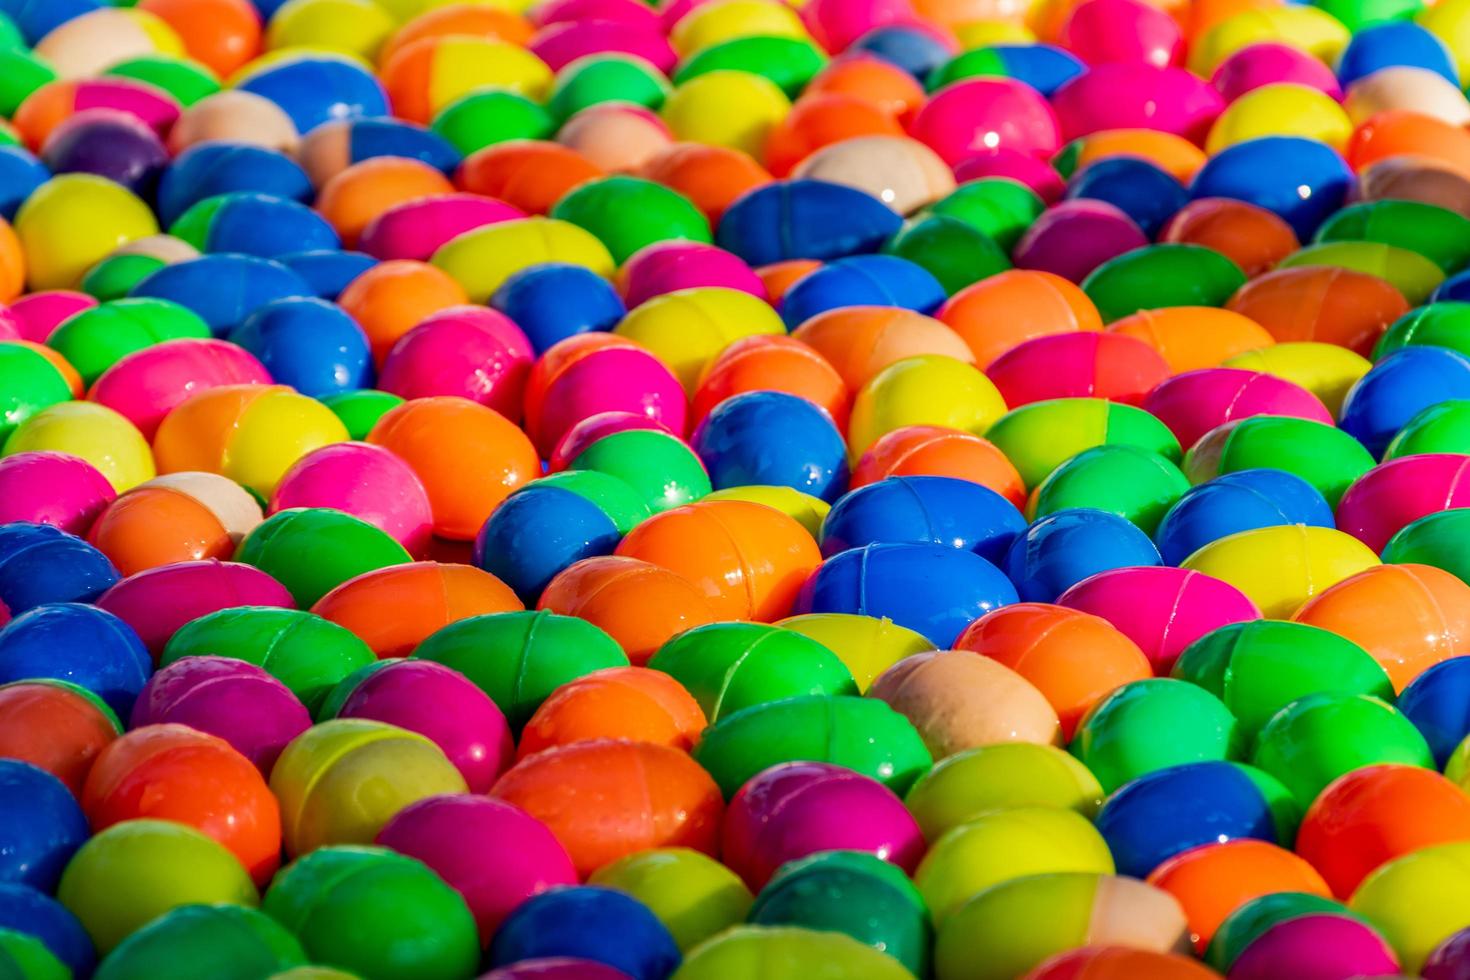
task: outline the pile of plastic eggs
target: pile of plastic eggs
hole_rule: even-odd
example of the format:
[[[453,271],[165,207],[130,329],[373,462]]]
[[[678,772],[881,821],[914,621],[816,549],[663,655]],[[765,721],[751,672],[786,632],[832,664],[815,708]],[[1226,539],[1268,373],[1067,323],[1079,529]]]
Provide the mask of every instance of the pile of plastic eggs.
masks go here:
[[[59,0],[0,0],[0,977],[19,980],[1081,980],[1470,980],[1470,100],[1470,0]]]

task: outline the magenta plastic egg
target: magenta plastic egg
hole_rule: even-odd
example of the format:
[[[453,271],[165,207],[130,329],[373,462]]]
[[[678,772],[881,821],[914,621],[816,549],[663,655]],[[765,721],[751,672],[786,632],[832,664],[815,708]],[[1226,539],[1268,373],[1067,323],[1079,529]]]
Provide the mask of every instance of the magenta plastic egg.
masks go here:
[[[537,4],[528,12],[528,17],[537,28],[556,23],[596,20],[601,21],[614,21],[655,30],[661,29],[658,14],[649,6],[637,0],[548,0]]]
[[[1074,8],[1063,24],[1058,43],[1085,62],[1092,65],[1116,62],[1136,62],[1162,67],[1178,64],[1182,60],[1184,44],[1182,32],[1178,22],[1161,8],[1136,0],[1085,0]]]
[[[481,980],[632,980],[625,972],[603,963],[579,958],[561,957],[546,957],[519,961],[513,964],[495,969],[481,976]]]
[[[81,458],[57,452],[34,451],[17,453],[0,459],[0,525],[20,521],[52,525],[74,535],[83,536],[97,517],[117,495],[114,487],[96,468]]]
[[[22,329],[18,320],[13,316],[8,308],[0,307],[0,341],[27,339],[22,336]]]
[[[1342,99],[1342,90],[1333,72],[1317,58],[1299,49],[1282,43],[1265,42],[1247,46],[1234,52],[1217,67],[1211,77],[1210,83],[1228,103],[1257,88],[1276,83],[1292,83],[1314,88],[1335,99]]]
[[[678,61],[678,56],[666,38],[656,29],[622,21],[604,20],[560,22],[543,28],[529,41],[528,49],[545,63],[552,71],[558,71],[578,58],[605,53],[625,54],[643,59],[665,74],[671,73]]]
[[[646,429],[664,432],[670,431],[666,426],[642,413],[622,411],[610,411],[591,416],[575,424],[560,439],[550,455],[548,468],[551,473],[566,469],[575,458],[593,443],[606,436],[625,431]]]
[[[1337,510],[1337,528],[1360,540],[1377,554],[1397,531],[1421,517],[1446,509],[1470,507],[1470,455],[1436,453],[1401,457],[1378,465],[1357,479],[1341,497]]]
[[[1057,604],[1102,617],[1137,644],[1159,676],[1167,676],[1183,649],[1206,633],[1231,623],[1261,619],[1261,612],[1240,590],[1221,580],[1199,572],[1170,566],[1120,568],[1100,573],[1075,584],[1058,598]]]
[[[312,725],[309,712],[288,688],[261,667],[239,659],[217,656],[185,656],[160,670],[151,677],[134,703],[129,728],[168,723],[182,724],[225,740],[268,776],[277,757],[290,741]]]
[[[183,562],[152,568],[125,578],[102,595],[95,604],[122,619],[138,634],[155,658],[180,627],[204,615],[224,609],[250,606],[295,607],[290,592],[270,575],[249,565],[211,560]]]
[[[1003,147],[970,155],[954,167],[956,182],[963,183],[988,177],[1000,177],[1014,180],[1029,188],[1048,204],[1053,204],[1060,199],[1065,190],[1065,183],[1054,167],[1046,160],[1018,150]]]
[[[413,199],[391,207],[381,213],[366,226],[358,240],[360,250],[380,260],[403,260],[428,261],[439,248],[459,235],[484,226],[527,217],[520,209],[497,199],[466,193],[452,193]]]
[[[515,749],[508,722],[490,697],[462,674],[443,665],[427,660],[402,660],[376,670],[362,679],[346,698],[336,717],[369,719],[388,723],[424,735],[438,746],[461,773],[471,793],[485,793],[514,759]]]
[[[1047,210],[1023,234],[1013,253],[1013,260],[1017,268],[1049,272],[1079,284],[1098,266],[1126,252],[1146,246],[1149,241],[1136,222],[1116,206],[1100,200],[1077,199],[1066,201]]]
[[[14,118],[18,128],[38,146],[53,127],[62,120],[45,112],[54,106],[57,91],[72,86],[70,106],[73,113],[91,109],[113,109],[127,113],[139,119],[161,136],[165,135],[180,118],[181,108],[178,102],[160,88],[128,78],[116,77],[100,77],[69,82],[61,81],[49,83],[35,90],[17,111]],[[28,103],[44,108],[46,131],[38,133],[27,126]]]
[[[656,296],[686,288],[713,286],[736,289],[765,300],[766,292],[763,282],[748,265],[730,252],[704,243],[671,240],[653,243],[634,253],[624,265],[620,273],[622,290],[627,307],[631,309]]]
[[[60,323],[71,316],[97,305],[97,299],[87,294],[66,290],[48,290],[19,297],[9,305],[9,313],[12,320],[18,325],[20,338],[43,344]]]
[[[1066,141],[1109,129],[1149,129],[1168,132],[1201,144],[1214,120],[1224,108],[1224,101],[1215,88],[1179,66],[1162,68],[1138,62],[1099,65],[1065,84],[1054,93],[1052,104]]]
[[[811,35],[824,49],[833,54],[843,51],[860,37],[875,28],[897,23],[910,24],[917,22],[919,18],[909,0],[810,0],[800,8],[802,21]]]
[[[505,315],[486,307],[452,307],[432,314],[399,339],[385,357],[377,387],[408,400],[436,396],[458,396],[488,406],[512,421],[520,421],[525,383],[534,359],[533,348],[523,332]]]
[[[432,511],[427,492],[410,466],[391,451],[379,446],[361,442],[343,442],[322,447],[303,456],[285,473],[270,502],[270,513],[293,508],[326,507],[346,512],[386,532],[414,556],[423,556],[429,546],[432,532]]]
[[[1280,377],[1241,369],[1218,367],[1185,372],[1165,381],[1152,391],[1141,406],[1165,424],[1185,447],[1190,447],[1202,436],[1219,425],[1257,415],[1288,416],[1333,425],[1335,420],[1318,398],[1305,389]]]
[[[1044,98],[1027,84],[1010,79],[979,77],[951,84],[930,98],[914,119],[911,135],[931,148],[949,165],[954,166],[970,156],[1001,148],[1011,149],[1034,156],[1049,157],[1057,151],[1061,142],[1057,116]]]
[[[683,434],[687,423],[687,395],[674,374],[652,354],[629,343],[594,350],[568,364],[550,380],[535,425],[528,417],[527,430],[543,453],[550,451],[575,424],[591,416],[610,411],[625,411],[649,415],[674,434]],[[542,357],[543,364],[553,355],[549,352]]]
[[[256,357],[235,344],[216,339],[185,338],[168,341],[130,353],[112,365],[95,381],[87,398],[113,409],[128,419],[150,440],[167,414],[192,396],[215,387],[246,384],[272,384],[269,373]]]
[[[984,370],[1011,409],[1033,402],[1064,397],[1098,397],[1128,404],[1140,404],[1149,391],[1169,377],[1171,368],[1157,350],[1138,339],[1121,334],[1093,331],[1075,331],[1032,338],[1008,350]]]
[[[1365,920],[1340,914],[1314,914],[1291,918],[1270,927],[1247,945],[1234,960],[1229,971],[1229,980],[1279,980],[1286,977],[1338,978],[1385,977],[1400,975],[1400,965],[1391,947]]]
[[[725,815],[722,849],[724,863],[744,879],[754,892],[761,888],[781,864],[822,850],[858,850],[872,853],[912,874],[926,847],[917,822],[896,795],[878,781],[842,767],[816,762],[792,762],[769,768],[748,780],[732,798]]]
[[[424,862],[466,899],[483,940],[487,942],[503,919],[524,900],[550,887],[578,884],[578,876],[564,847],[544,825],[514,805],[479,795],[434,796],[417,801],[397,813],[377,835],[377,843]]]

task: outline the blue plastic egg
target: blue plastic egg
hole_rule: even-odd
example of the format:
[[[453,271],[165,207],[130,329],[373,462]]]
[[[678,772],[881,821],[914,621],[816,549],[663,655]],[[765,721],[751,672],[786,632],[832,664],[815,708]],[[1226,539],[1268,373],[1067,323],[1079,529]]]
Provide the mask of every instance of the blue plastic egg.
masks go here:
[[[96,548],[79,538],[48,525],[13,523],[0,526],[0,603],[14,617],[45,603],[87,602],[96,598],[120,579],[119,573],[109,560]]]
[[[377,259],[360,252],[332,250],[297,251],[289,254],[277,256],[276,260],[300,276],[318,298],[335,301],[351,282],[377,264]]]
[[[158,215],[163,224],[170,224],[196,203],[210,197],[235,191],[254,191],[300,201],[311,201],[316,192],[305,171],[293,160],[281,153],[259,146],[221,142],[204,142],[191,147],[180,154],[161,177],[158,190]]]
[[[53,890],[71,856],[89,837],[89,826],[79,803],[59,779],[38,767],[17,760],[0,759],[0,882],[24,885],[49,893]]]
[[[1113,157],[1091,163],[1073,177],[1065,193],[1066,199],[1089,199],[1100,200],[1113,205],[1129,216],[1150,239],[1154,238],[1166,222],[1189,202],[1189,192],[1176,178],[1148,161],[1130,157]]]
[[[1422,68],[1434,72],[1459,87],[1459,73],[1451,54],[1443,42],[1427,29],[1409,20],[1375,24],[1365,28],[1353,36],[1339,58],[1337,69],[1339,83],[1344,90],[1355,81],[1383,68],[1402,66]]]
[[[670,932],[648,907],[622,891],[596,886],[570,886],[549,889],[524,901],[500,924],[488,951],[489,966],[503,966],[524,960],[555,956],[585,959],[606,964],[626,973],[633,980],[665,980],[679,964],[682,956]]]
[[[21,206],[34,191],[51,179],[51,173],[43,163],[22,146],[0,146],[0,216],[8,221],[13,219]]]
[[[229,340],[255,355],[277,383],[289,385],[303,394],[317,398],[372,386],[374,373],[370,345],[364,332],[348,313],[335,304],[315,297],[295,297],[270,301],[253,312],[229,334]]]
[[[1290,846],[1299,816],[1286,789],[1271,776],[1251,767],[1224,761],[1207,761],[1176,766],[1148,773],[1122,786],[1105,802],[1094,823],[1111,850],[1119,874],[1143,878],[1170,857],[1200,845],[1247,837]]]
[[[716,243],[754,267],[797,258],[828,260],[877,251],[902,225],[902,217],[875,197],[847,186],[814,180],[802,179],[768,183],[741,196],[724,213],[716,233]]]
[[[300,251],[337,249],[341,240],[331,225],[317,212],[297,201],[257,192],[231,192],[202,200],[190,207],[171,228],[170,232],[206,253],[239,253],[269,258]]]
[[[0,883],[0,929],[6,929],[32,936],[39,940],[79,978],[89,976],[95,967],[96,955],[92,941],[77,918],[57,900],[36,889],[18,884]]]
[[[390,110],[387,95],[380,82],[367,70],[345,59],[328,55],[305,55],[273,63],[250,74],[237,83],[237,88],[266,98],[278,105],[292,120],[300,133],[308,133],[320,124],[339,119],[388,115]]]
[[[538,356],[561,340],[586,332],[611,330],[626,314],[626,307],[616,291],[606,279],[583,266],[563,263],[548,263],[530,266],[507,278],[490,298],[489,305],[512,319],[524,331]]]
[[[442,136],[423,126],[390,117],[354,118],[348,121],[348,165],[377,157],[392,156],[419,160],[447,174],[451,173],[461,162],[461,156],[452,144]]]
[[[883,306],[904,308],[927,314],[938,308],[948,298],[944,288],[929,270],[909,260],[890,255],[863,255],[833,261],[800,278],[787,289],[781,303],[781,314],[788,327],[793,329],[815,316],[826,311],[849,306]]]
[[[867,52],[903,70],[921,82],[935,69],[949,60],[953,50],[933,31],[917,26],[892,24],[870,29],[854,41],[846,50],[856,52]]]
[[[152,660],[141,640],[130,626],[113,614],[94,606],[68,602],[42,604],[15,618],[0,631],[0,683],[41,678],[65,680],[93,692],[122,718],[128,718],[132,704],[152,673]]]
[[[1001,562],[1014,539],[1027,528],[1024,517],[1010,501],[987,487],[967,480],[937,476],[892,477],[858,488],[837,501],[823,522],[820,541],[824,556],[875,543],[929,543],[972,551],[994,564]]]
[[[1159,553],[1146,534],[1126,519],[1110,512],[1086,508],[1063,509],[1035,521],[1012,544],[1002,565],[1023,601],[1052,602],[1071,586],[1096,573],[1122,567],[1162,565]]]
[[[1321,142],[1298,137],[1272,136],[1236,143],[1209,159],[1193,178],[1190,188],[1192,199],[1229,197],[1262,207],[1278,215],[1292,227],[1300,241],[1309,241],[1323,221],[1341,207],[1355,184],[1351,169],[1337,152]]]
[[[1016,590],[998,568],[972,552],[937,544],[879,543],[845,551],[828,558],[803,586],[796,604],[796,613],[850,613],[889,619],[925,636],[940,649],[947,649],[971,622],[993,609],[1018,601]]]
[[[814,404],[798,396],[776,391],[750,391],[720,401],[695,432],[690,444],[705,466],[715,490],[752,485],[789,487],[830,502],[846,490],[849,473],[845,442],[829,416]]]
[[[1434,664],[1416,677],[1398,697],[1397,707],[1419,731],[1429,745],[1438,767],[1443,768],[1453,752],[1470,732],[1470,656],[1459,656]]]
[[[1423,409],[1444,401],[1470,398],[1470,358],[1447,348],[1422,346],[1401,348],[1384,357],[1349,389],[1339,413],[1339,427],[1363,444],[1374,457],[1381,457],[1388,444],[1403,426]]]
[[[170,300],[191,310],[204,319],[216,336],[225,336],[259,308],[274,300],[296,297],[310,297],[314,294],[306,281],[281,263],[269,259],[232,253],[203,256],[163,267],[137,284],[129,295]]]
[[[564,488],[531,484],[514,492],[494,510],[476,537],[473,555],[475,565],[495,575],[512,588],[527,606],[533,608],[544,588],[556,574],[580,559],[611,554],[622,537],[613,519],[588,498]]]
[[[1319,491],[1300,477],[1282,470],[1270,469],[1248,469],[1225,474],[1190,489],[1170,508],[1155,532],[1155,542],[1165,563],[1176,566],[1204,545],[1240,531],[1282,525],[1335,526],[1333,510]]]

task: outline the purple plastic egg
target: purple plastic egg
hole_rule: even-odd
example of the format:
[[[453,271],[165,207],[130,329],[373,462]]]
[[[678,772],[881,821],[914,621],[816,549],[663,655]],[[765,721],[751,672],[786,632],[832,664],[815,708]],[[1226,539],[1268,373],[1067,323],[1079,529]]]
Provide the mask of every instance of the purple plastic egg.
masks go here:
[[[507,719],[491,699],[460,672],[428,660],[402,660],[376,670],[359,682],[343,703],[337,717],[367,719],[386,722],[423,735],[438,745],[452,764],[460,771],[472,793],[486,793],[499,775],[512,764],[515,749]]]
[[[1470,927],[1456,932],[1439,944],[1426,960],[1421,968],[1420,975],[1423,980],[1470,980]]]
[[[270,502],[270,514],[293,508],[328,507],[353,515],[390,535],[414,556],[423,556],[429,547],[432,533],[432,510],[426,490],[410,466],[394,453],[380,446],[359,442],[344,442],[324,446],[303,456],[284,474]]]
[[[217,656],[187,656],[163,668],[151,677],[134,703],[129,728],[174,722],[222,738],[268,776],[277,757],[289,742],[312,725],[309,713],[287,687],[261,667],[242,660]]]
[[[41,150],[40,158],[53,173],[86,173],[109,179],[142,196],[150,196],[170,158],[168,152],[159,136],[146,124],[129,113],[111,109],[83,109],[60,124],[49,134]]]
[[[1014,250],[1013,260],[1016,267],[1053,273],[1079,284],[1097,267],[1121,254],[1148,245],[1148,238],[1133,219],[1114,205],[1095,199],[1078,199],[1063,202],[1043,213],[1025,232]]]
[[[479,980],[633,980],[627,974],[611,966],[598,962],[575,958],[555,957],[526,960],[496,969],[482,976]]]
[[[503,919],[526,899],[554,886],[579,884],[579,879],[567,851],[547,827],[516,806],[481,795],[439,795],[420,800],[398,812],[379,833],[375,842],[424,862],[466,899],[483,942],[488,942]]]
[[[746,292],[763,300],[767,298],[763,282],[747,264],[733,254],[712,245],[685,241],[664,241],[651,244],[634,253],[624,265],[620,273],[625,303],[631,309],[654,297],[682,289],[706,286],[718,286]]]
[[[744,879],[753,892],[759,890],[783,863],[821,851],[841,849],[870,852],[912,874],[926,847],[918,823],[895,794],[876,780],[843,767],[817,762],[792,762],[768,768],[747,781],[731,800],[725,816],[722,845],[724,863]]]
[[[0,459],[0,525],[20,521],[52,525],[77,536],[85,536],[94,521],[116,496],[116,491],[108,479],[89,463],[80,458],[58,452],[37,451],[17,453]]]
[[[118,616],[134,629],[155,658],[178,629],[201,616],[224,609],[250,606],[295,607],[290,592],[273,577],[253,566],[209,559],[183,562],[151,568],[128,577],[114,585],[96,601],[99,607]]]

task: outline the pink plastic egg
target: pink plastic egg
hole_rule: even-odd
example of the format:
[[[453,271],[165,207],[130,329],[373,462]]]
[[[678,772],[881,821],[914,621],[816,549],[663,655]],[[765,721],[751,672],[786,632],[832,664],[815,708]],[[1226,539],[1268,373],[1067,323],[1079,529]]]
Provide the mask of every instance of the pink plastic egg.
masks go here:
[[[527,376],[535,359],[532,346],[520,328],[504,314],[484,307],[460,306],[437,311],[396,341],[383,363],[378,383],[380,388],[409,400],[435,396],[460,396],[492,408],[510,420],[519,422]]]
[[[1133,219],[1112,204],[1095,199],[1077,199],[1064,202],[1044,212],[1024,233],[1013,252],[1013,261],[1017,268],[1049,272],[1079,284],[1097,267],[1121,254],[1148,245],[1148,239]]]
[[[362,442],[343,442],[322,447],[303,456],[285,473],[270,502],[270,512],[307,507],[329,507],[348,513],[382,530],[403,545],[412,556],[424,556],[432,535],[432,511],[427,492],[409,465],[386,448]]]
[[[1200,572],[1173,567],[1124,567],[1095,574],[1071,587],[1057,599],[1058,604],[1102,617],[1139,646],[1158,676],[1167,676],[1184,648],[1208,632],[1231,623],[1261,619],[1261,612],[1242,592],[1226,582]]]
[[[272,380],[266,368],[250,353],[237,345],[216,339],[185,338],[168,341],[130,353],[107,369],[93,384],[87,398],[113,409],[131,421],[145,437],[151,440],[158,427],[170,412],[192,396],[209,389],[230,385],[255,384],[270,385]]]
[[[1053,96],[1052,106],[1066,141],[1108,129],[1149,129],[1172,133],[1201,144],[1214,120],[1224,108],[1224,100],[1214,88],[1182,67],[1158,67],[1136,62],[1099,65],[1063,85]]]
[[[620,271],[620,288],[627,306],[631,309],[654,297],[681,289],[705,286],[717,286],[743,291],[764,300],[767,296],[764,284],[752,269],[732,253],[708,244],[673,240],[652,243],[630,256]]]
[[[772,767],[751,778],[730,800],[723,829],[723,861],[755,891],[761,888],[781,864],[820,851],[843,849],[870,852],[912,874],[926,847],[917,822],[898,797],[878,781],[842,767],[818,762],[793,762]]]
[[[643,59],[665,74],[671,73],[678,61],[678,56],[668,41],[657,29],[619,20],[587,20],[563,22],[549,25],[536,32],[527,48],[554,71],[558,71],[577,59],[596,54],[613,53],[629,55]]]
[[[1210,83],[1228,103],[1257,88],[1276,83],[1295,83],[1316,89],[1334,99],[1341,100],[1343,92],[1333,72],[1317,58],[1297,48],[1273,41],[1246,46],[1234,52],[1217,67],[1211,77]]]
[[[1391,977],[1400,975],[1400,965],[1392,948],[1365,920],[1343,914],[1312,914],[1288,919],[1268,928],[1246,946],[1233,961],[1229,974],[1230,980],[1278,980],[1285,977],[1315,978],[1322,980],[1333,978]]]
[[[518,208],[497,199],[466,193],[451,193],[415,199],[388,208],[367,225],[357,242],[360,250],[380,260],[403,259],[427,262],[440,247],[459,235],[483,226],[526,217]]]
[[[810,0],[800,8],[801,20],[815,41],[829,53],[835,54],[843,51],[857,39],[875,28],[895,24],[913,24],[919,22],[919,17],[909,0]]]
[[[509,726],[501,710],[483,691],[459,672],[429,660],[401,660],[374,670],[359,682],[344,701],[336,717],[368,719],[388,723],[420,734],[436,744],[462,775],[471,793],[485,793],[514,759],[515,747]]]
[[[555,23],[589,21],[614,21],[657,31],[661,29],[659,16],[653,9],[638,0],[548,0],[538,4],[529,12],[528,17],[535,26],[542,27]]]
[[[54,329],[71,316],[98,305],[98,301],[90,295],[67,290],[49,290],[18,297],[9,307],[10,319],[18,325],[20,338],[43,344]]]
[[[1053,166],[1045,160],[1018,150],[1003,147],[976,153],[966,157],[953,168],[956,182],[963,183],[988,177],[1000,177],[1014,180],[1028,187],[1049,205],[1058,202],[1065,190],[1065,183]]]
[[[114,487],[96,468],[81,458],[58,452],[37,451],[17,453],[0,459],[0,524],[22,521],[52,525],[74,535],[84,536],[95,520],[116,496]]]
[[[1038,157],[1050,157],[1058,150],[1061,140],[1057,117],[1043,97],[1029,86],[1016,80],[980,77],[951,84],[937,93],[920,109],[913,123],[911,135],[931,148],[951,167],[972,155],[1002,148],[1008,148]]]
[[[1077,331],[1033,338],[1015,346],[991,363],[984,371],[1002,395],[1009,409],[1041,400],[1068,397],[1097,397],[1134,405],[1141,403],[1149,391],[1169,377],[1171,368],[1154,347],[1127,335],[1093,331]]]
[[[1183,57],[1184,41],[1179,23],[1160,7],[1135,0],[1085,0],[1074,8],[1063,23],[1058,39],[1058,44],[1091,65],[1118,62],[1144,63],[1161,68],[1179,64]]]
[[[548,350],[533,369],[528,391],[525,429],[545,457],[577,422],[603,412],[624,411],[647,416],[677,435],[685,433],[687,421],[687,399],[682,386],[672,372],[652,354],[630,343],[597,340],[595,349],[579,350],[593,345],[583,338],[598,336],[590,334],[565,339]],[[577,352],[564,360],[559,355],[562,350]]]
[[[295,607],[289,591],[270,575],[252,566],[209,559],[184,562],[152,568],[128,577],[114,585],[97,600],[97,605],[124,620],[139,636],[155,658],[178,629],[197,618],[222,609],[252,606]]]
[[[1216,367],[1184,372],[1161,383],[1142,401],[1142,407],[1165,424],[1185,447],[1190,447],[1202,436],[1219,425],[1257,415],[1272,415],[1302,418],[1333,426],[1334,418],[1318,398],[1302,387],[1277,376],[1235,368]]]
[[[129,728],[166,723],[182,724],[222,739],[247,758],[267,777],[276,759],[289,742],[312,725],[308,711],[287,687],[261,667],[239,659],[219,656],[187,656],[155,672],[144,687],[133,707]]]
[[[550,887],[580,883],[567,851],[544,825],[513,804],[479,795],[443,795],[420,800],[398,812],[379,833],[375,842],[424,862],[464,897],[476,921],[482,941],[487,943],[502,920],[524,900]]]
[[[1361,541],[1376,553],[1381,552],[1391,537],[1401,528],[1426,515],[1447,509],[1470,507],[1470,455],[1435,453],[1401,457],[1378,465],[1357,479],[1342,496],[1337,507],[1337,527]]]

